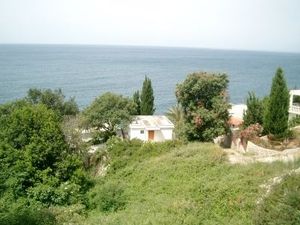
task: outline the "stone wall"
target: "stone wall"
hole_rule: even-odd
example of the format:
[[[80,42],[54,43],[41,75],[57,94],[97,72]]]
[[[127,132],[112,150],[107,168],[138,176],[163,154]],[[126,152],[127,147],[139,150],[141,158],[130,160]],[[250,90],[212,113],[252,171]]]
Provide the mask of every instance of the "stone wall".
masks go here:
[[[253,154],[254,158],[258,161],[265,162],[271,162],[279,160],[282,161],[286,162],[289,161],[293,161],[300,158],[300,148],[288,149],[282,151],[278,151],[264,148],[256,145],[253,142],[249,141],[248,142],[247,147],[245,151],[251,155]]]
[[[250,141],[248,141],[246,148],[242,143],[239,137],[234,142],[232,142],[231,149],[243,155],[247,158],[253,162],[257,161],[258,162],[268,162],[281,161],[285,162],[292,161],[299,159],[300,159],[300,148],[288,149],[281,151],[273,150],[261,147],[257,145]]]

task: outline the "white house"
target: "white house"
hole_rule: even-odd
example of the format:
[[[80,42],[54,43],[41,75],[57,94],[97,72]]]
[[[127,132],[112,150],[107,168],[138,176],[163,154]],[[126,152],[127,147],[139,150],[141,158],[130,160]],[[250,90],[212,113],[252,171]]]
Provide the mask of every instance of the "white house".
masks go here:
[[[150,115],[152,116],[149,115],[145,116],[136,116],[129,126],[128,135],[129,139],[133,139],[136,138],[145,141],[153,141],[158,142],[168,140],[172,140],[173,138],[173,133],[174,125],[166,116]]]
[[[296,117],[300,117],[300,90],[290,90],[290,95],[289,112],[289,119],[295,118]]]

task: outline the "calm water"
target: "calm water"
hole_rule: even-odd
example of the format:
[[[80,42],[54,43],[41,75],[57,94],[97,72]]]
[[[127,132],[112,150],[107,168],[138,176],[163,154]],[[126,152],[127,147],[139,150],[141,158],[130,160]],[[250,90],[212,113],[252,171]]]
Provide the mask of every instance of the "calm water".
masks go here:
[[[157,113],[163,113],[176,102],[174,93],[176,84],[184,80],[187,74],[194,71],[203,71],[224,72],[228,74],[230,82],[229,89],[230,101],[234,103],[244,102],[248,91],[254,91],[260,96],[266,95],[269,91],[272,78],[277,67],[281,66],[285,72],[289,88],[300,87],[300,54],[257,52],[182,48],[140,47],[59,45],[0,45],[0,103],[2,103],[25,96],[27,90],[32,87],[41,88],[62,88],[66,96],[75,96],[77,101],[81,108],[86,107],[97,96],[107,91],[113,91],[130,97],[134,91],[141,88],[145,75],[151,78],[154,90]]]

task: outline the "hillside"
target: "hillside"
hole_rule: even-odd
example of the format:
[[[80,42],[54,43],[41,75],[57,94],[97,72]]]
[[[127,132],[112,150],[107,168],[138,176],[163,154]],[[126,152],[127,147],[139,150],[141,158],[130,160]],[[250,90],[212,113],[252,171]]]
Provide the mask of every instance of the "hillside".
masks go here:
[[[232,165],[227,162],[226,156],[220,148],[212,144],[204,143],[191,143],[186,145],[170,142],[162,144],[143,144],[139,142],[129,142],[123,143],[114,139],[108,145],[111,165],[106,176],[98,179],[96,185],[89,193],[90,207],[86,217],[75,218],[79,224],[252,224],[259,214],[257,210],[257,200],[266,192],[261,186],[272,178],[297,167],[299,163],[288,164],[279,163],[267,164],[257,163],[249,165]]]

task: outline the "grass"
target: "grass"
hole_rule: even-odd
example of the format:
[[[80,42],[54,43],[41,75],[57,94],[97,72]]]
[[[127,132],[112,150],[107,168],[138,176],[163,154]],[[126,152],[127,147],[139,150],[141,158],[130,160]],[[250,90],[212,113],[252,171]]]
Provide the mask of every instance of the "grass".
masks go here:
[[[98,179],[96,184],[89,194],[90,203],[87,215],[78,224],[139,224],[219,224],[252,224],[257,223],[253,219],[257,206],[256,201],[265,191],[259,187],[270,179],[298,166],[299,163],[286,164],[278,162],[271,164],[258,163],[250,165],[232,165],[227,162],[226,157],[221,149],[215,145],[207,143],[191,143],[184,145],[176,143],[154,144],[146,144],[130,142],[124,143],[116,141],[108,145],[111,156],[111,169],[105,177]]]

